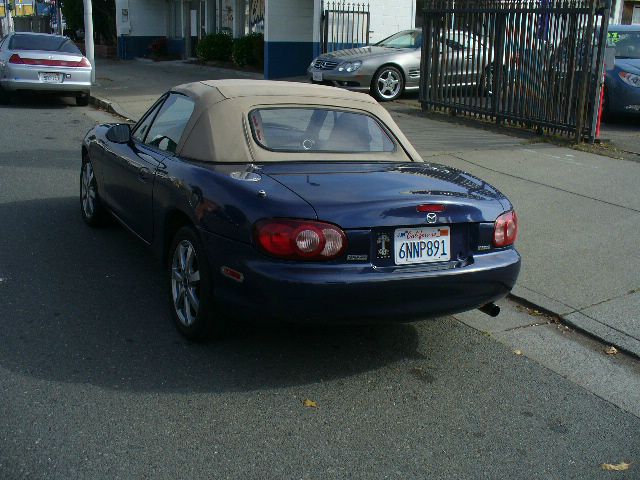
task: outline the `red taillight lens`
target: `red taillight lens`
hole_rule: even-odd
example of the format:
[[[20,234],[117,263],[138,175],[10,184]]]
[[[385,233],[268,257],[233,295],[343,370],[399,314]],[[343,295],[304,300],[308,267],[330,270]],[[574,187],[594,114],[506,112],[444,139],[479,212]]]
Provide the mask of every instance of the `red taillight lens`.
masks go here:
[[[15,64],[44,66],[63,67],[91,67],[90,61],[84,57],[79,61],[45,59],[23,58],[18,54],[14,54],[9,58],[9,63]]]
[[[274,219],[257,222],[254,229],[254,235],[257,245],[266,253],[280,258],[298,260],[327,260],[339,256],[346,248],[347,242],[345,233],[337,226],[322,222],[300,220]]]
[[[494,233],[493,244],[497,247],[502,247],[511,245],[516,241],[518,228],[518,223],[517,216],[514,211],[509,211],[499,216],[496,220],[494,226]]]
[[[442,212],[445,210],[445,206],[441,204],[421,204],[423,205],[418,205],[416,208],[417,212],[424,213],[432,213],[430,212],[437,213]]]

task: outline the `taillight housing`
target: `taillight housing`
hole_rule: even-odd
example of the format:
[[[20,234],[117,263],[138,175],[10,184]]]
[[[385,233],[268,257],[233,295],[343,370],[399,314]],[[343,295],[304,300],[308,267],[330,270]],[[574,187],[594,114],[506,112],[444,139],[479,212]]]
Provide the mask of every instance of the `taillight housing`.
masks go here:
[[[308,220],[286,219],[270,219],[257,222],[254,228],[254,240],[258,247],[267,254],[281,259],[319,261],[333,259],[339,256],[347,249],[347,239],[345,233],[338,226],[328,223]]]
[[[91,67],[90,63],[86,57],[81,57],[83,58],[79,61],[46,59],[30,58],[24,58],[17,54],[13,54],[9,59],[9,63],[13,64],[42,66],[65,67]]]
[[[518,222],[516,213],[513,210],[500,215],[496,220],[494,224],[494,230],[493,243],[495,247],[503,247],[511,245],[516,241],[518,229]]]

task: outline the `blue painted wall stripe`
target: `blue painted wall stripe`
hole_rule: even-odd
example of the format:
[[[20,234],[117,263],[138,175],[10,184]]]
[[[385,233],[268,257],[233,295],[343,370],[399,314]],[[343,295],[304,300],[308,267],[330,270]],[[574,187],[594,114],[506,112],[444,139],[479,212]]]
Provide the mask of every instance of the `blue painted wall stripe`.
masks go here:
[[[317,42],[265,42],[265,54],[264,75],[266,79],[272,79],[305,75],[308,67],[314,56]]]

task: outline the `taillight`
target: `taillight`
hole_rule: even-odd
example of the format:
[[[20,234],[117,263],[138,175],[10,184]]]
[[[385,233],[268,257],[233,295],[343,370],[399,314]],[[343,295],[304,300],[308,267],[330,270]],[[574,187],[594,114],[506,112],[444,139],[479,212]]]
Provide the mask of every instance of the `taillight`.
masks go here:
[[[509,211],[499,216],[496,220],[494,226],[494,231],[493,244],[497,247],[502,247],[512,245],[516,240],[518,228],[518,222],[516,213],[513,211]]]
[[[337,226],[322,222],[302,220],[277,219],[257,221],[254,230],[254,237],[257,244],[265,253],[284,259],[299,260],[327,260],[337,257],[346,250],[347,242],[345,233]]]
[[[79,61],[62,60],[30,58],[24,58],[17,54],[13,54],[9,59],[9,63],[15,64],[43,66],[64,67],[91,67],[90,61],[84,57]]]

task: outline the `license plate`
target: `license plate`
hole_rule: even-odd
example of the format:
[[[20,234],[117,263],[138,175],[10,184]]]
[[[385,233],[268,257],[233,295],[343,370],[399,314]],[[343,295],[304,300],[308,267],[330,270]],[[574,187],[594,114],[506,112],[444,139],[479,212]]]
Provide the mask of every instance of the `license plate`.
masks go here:
[[[323,81],[323,76],[322,72],[318,72],[314,71],[312,74],[313,81],[317,81],[319,82]]]
[[[396,265],[438,262],[450,260],[450,227],[423,227],[421,228],[401,228],[395,230],[394,241],[395,261]]]
[[[62,81],[62,74],[58,73],[39,73],[41,82],[46,83],[61,83]]]

